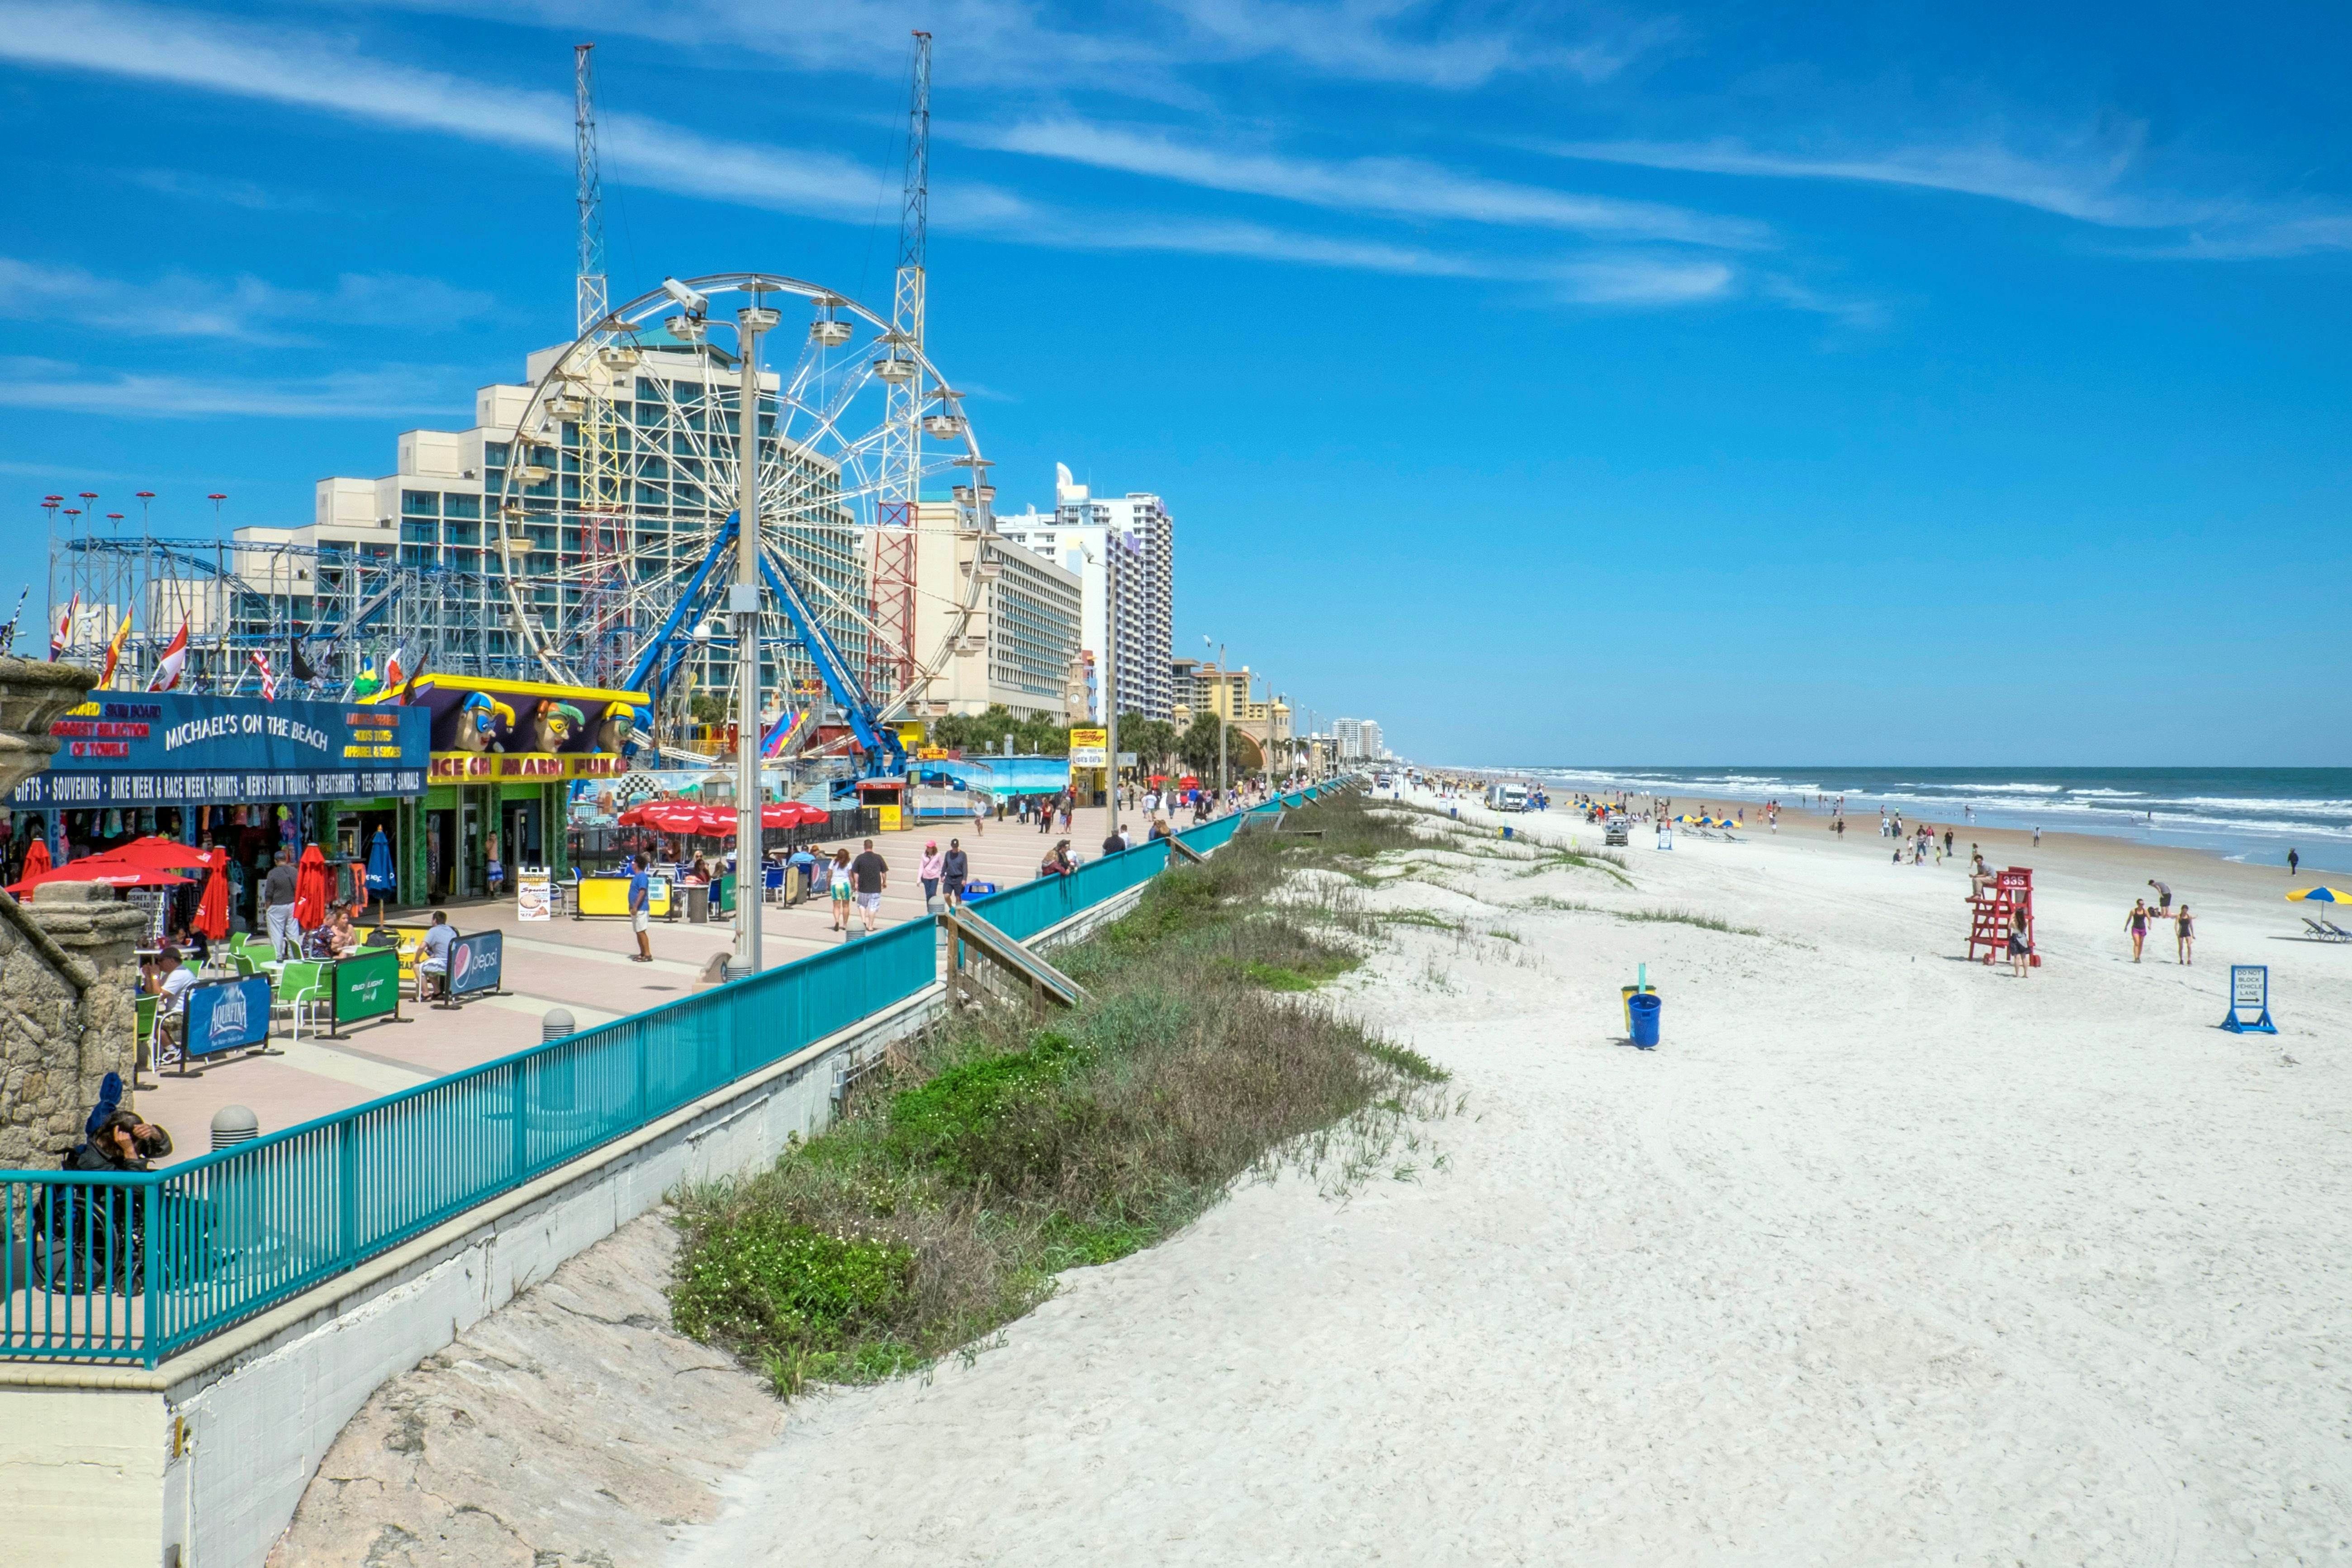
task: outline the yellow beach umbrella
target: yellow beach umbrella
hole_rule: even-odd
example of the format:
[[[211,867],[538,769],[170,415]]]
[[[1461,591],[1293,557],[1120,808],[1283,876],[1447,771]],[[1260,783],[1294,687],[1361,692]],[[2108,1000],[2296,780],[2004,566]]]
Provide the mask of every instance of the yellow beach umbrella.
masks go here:
[[[2324,885],[2293,890],[2284,896],[2290,901],[2315,901],[2331,903],[2352,904],[2352,891]]]

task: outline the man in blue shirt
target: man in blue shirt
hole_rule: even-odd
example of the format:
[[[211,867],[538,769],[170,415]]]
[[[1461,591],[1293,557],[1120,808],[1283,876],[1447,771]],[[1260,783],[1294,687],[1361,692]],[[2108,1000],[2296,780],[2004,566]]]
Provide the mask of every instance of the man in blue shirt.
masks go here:
[[[629,874],[628,905],[632,927],[640,949],[632,961],[648,963],[653,961],[649,937],[650,910],[649,877],[645,868],[632,857],[624,862],[624,870]]]

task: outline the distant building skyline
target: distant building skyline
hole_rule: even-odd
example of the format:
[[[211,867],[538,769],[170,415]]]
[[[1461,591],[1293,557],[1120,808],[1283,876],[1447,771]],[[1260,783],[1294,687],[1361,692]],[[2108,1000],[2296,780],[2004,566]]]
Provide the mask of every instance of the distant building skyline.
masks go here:
[[[995,519],[1000,534],[1078,576],[1084,584],[1081,641],[1089,715],[1099,721],[1105,714],[1100,686],[1106,652],[1116,654],[1110,677],[1120,712],[1166,721],[1178,699],[1169,668],[1172,650],[1174,522],[1160,495],[1137,490],[1119,497],[1094,497],[1087,486],[1076,483],[1066,464],[1055,464],[1055,509],[1047,514],[1032,504],[1024,512]]]

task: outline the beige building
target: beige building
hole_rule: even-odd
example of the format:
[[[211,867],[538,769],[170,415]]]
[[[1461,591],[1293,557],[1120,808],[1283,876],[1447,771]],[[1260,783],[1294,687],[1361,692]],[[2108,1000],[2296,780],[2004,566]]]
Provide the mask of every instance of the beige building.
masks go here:
[[[956,507],[945,501],[925,501],[919,506],[915,571],[914,646],[919,661],[928,663],[947,637],[955,637],[950,654],[926,689],[910,698],[908,712],[916,719],[977,713],[999,703],[1021,717],[1045,715],[1066,722],[1072,710],[1074,673],[1081,668],[1082,584],[1076,574],[990,531],[957,527]]]

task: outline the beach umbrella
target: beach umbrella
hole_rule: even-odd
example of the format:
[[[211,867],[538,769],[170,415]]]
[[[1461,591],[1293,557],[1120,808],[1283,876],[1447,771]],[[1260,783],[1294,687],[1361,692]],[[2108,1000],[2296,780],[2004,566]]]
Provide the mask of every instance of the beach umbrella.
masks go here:
[[[23,868],[23,875],[28,880],[51,869],[52,864],[46,835],[35,838],[27,849]]]
[[[202,891],[192,929],[208,939],[215,941],[227,937],[230,924],[227,874],[227,853],[226,849],[216,849],[208,856],[209,871]]]
[[[643,803],[622,813],[616,821],[622,826],[651,828],[663,833],[710,837],[722,836],[734,830],[736,820],[732,810],[678,799]]]
[[[827,823],[831,815],[823,809],[800,802],[783,802],[763,805],[761,812],[762,826],[768,828],[783,828]]]
[[[369,850],[366,873],[366,884],[371,892],[380,895],[386,895],[395,888],[396,879],[393,851],[386,831],[380,826],[374,832]]]
[[[2305,889],[2298,889],[2285,895],[2289,901],[2313,901],[2329,903],[2352,904],[2352,891],[2322,885]]]
[[[155,868],[193,870],[205,868],[211,863],[205,853],[168,838],[152,835],[133,839],[105,853],[108,858]]]
[[[144,867],[102,856],[89,856],[34,876],[28,876],[10,887],[9,892],[22,899],[37,887],[55,882],[96,882],[115,888],[185,886],[186,879],[177,871],[161,868]]]
[[[292,912],[296,924],[304,931],[315,931],[324,924],[329,896],[328,867],[316,842],[306,846],[299,862],[296,896]]]

